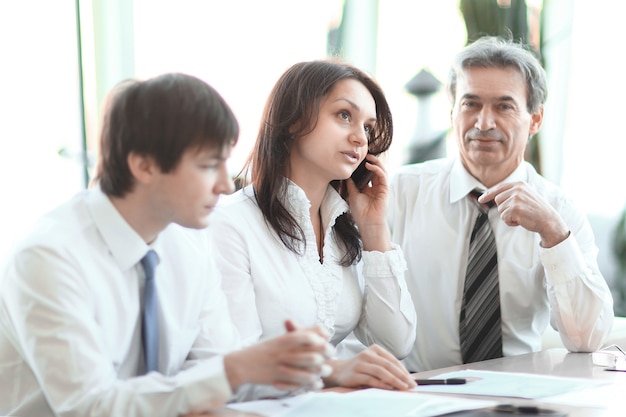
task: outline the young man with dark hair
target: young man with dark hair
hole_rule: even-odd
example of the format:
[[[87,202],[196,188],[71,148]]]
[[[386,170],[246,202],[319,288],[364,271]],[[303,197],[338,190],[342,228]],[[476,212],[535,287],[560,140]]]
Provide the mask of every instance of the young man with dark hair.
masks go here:
[[[227,104],[213,88],[197,78],[181,74],[167,74],[145,81],[122,82],[111,94],[105,108],[96,184],[43,217],[31,234],[12,252],[0,276],[0,414],[30,416],[173,416],[222,406],[243,383],[273,384],[286,389],[321,386],[320,376],[328,372],[324,364],[329,347],[325,333],[319,328],[299,329],[287,321],[285,334],[240,350],[239,335],[231,322],[207,235],[201,232],[220,195],[234,190],[225,164],[239,134],[237,121]]]

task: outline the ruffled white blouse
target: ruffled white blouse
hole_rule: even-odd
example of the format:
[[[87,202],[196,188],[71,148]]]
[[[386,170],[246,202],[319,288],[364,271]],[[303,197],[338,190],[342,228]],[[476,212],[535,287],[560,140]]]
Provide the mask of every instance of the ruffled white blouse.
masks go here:
[[[307,244],[301,244],[301,256],[287,249],[273,229],[267,224],[256,202],[252,188],[248,187],[222,199],[210,221],[209,232],[215,242],[218,254],[218,267],[222,275],[223,288],[227,296],[231,313],[246,345],[284,333],[284,321],[290,319],[300,326],[321,325],[331,333],[331,343],[337,345],[353,331],[364,345],[378,343],[400,359],[408,354],[414,341],[416,321],[415,310],[406,286],[404,275],[406,263],[401,249],[397,246],[385,253],[364,251],[362,261],[348,267],[341,266],[339,262],[344,252],[333,236],[333,227],[337,218],[350,209],[335,189],[329,186],[321,205],[321,217],[325,235],[323,251],[324,263],[320,262],[309,212],[310,204],[303,190],[291,181],[286,180],[282,201],[303,230]]]

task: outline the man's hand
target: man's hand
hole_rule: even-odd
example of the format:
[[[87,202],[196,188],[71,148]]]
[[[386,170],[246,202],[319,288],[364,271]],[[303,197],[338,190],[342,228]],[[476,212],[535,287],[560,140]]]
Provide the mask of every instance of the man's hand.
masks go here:
[[[325,381],[327,386],[338,386],[354,388],[369,387],[384,389],[389,389],[404,390],[414,388],[416,384],[412,377],[400,362],[390,353],[378,345],[372,345],[367,349],[360,352],[352,358],[347,360],[337,360],[331,361],[333,368],[333,372]]]
[[[324,387],[321,377],[331,373],[330,369],[326,362],[334,352],[334,348],[328,343],[328,335],[321,327],[317,326],[301,330],[288,320],[285,324],[287,333],[281,336],[266,340],[244,349],[225,355],[224,360],[225,372],[232,388],[235,389],[245,383],[270,384],[281,390],[291,390],[303,387],[318,389]]]
[[[488,190],[477,200],[483,204],[489,201],[494,201],[502,219],[508,226],[520,226],[530,231],[538,233],[541,238],[541,245],[546,248],[550,248],[564,241],[569,235],[569,229],[562,218],[555,209],[546,202],[524,182],[502,183]]]

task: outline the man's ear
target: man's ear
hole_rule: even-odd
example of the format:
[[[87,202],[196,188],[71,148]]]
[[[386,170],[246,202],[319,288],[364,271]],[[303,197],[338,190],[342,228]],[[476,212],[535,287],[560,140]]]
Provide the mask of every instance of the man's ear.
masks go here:
[[[146,184],[151,182],[155,174],[160,170],[153,157],[138,154],[132,151],[127,158],[127,162],[130,171],[136,182]]]
[[[542,105],[537,112],[531,114],[531,121],[530,125],[529,134],[531,136],[536,134],[541,129],[543,118],[544,112],[544,108]]]

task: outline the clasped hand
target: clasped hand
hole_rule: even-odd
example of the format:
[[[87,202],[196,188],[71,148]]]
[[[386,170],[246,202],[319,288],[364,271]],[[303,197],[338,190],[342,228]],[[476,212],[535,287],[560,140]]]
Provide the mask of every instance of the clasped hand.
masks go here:
[[[268,384],[282,390],[295,390],[303,387],[307,388],[318,389],[323,387],[322,377],[329,375],[332,370],[327,363],[334,353],[334,347],[328,343],[329,335],[321,327],[299,328],[290,321],[286,321],[285,325],[287,332],[283,335],[263,341],[242,350],[228,354],[224,359],[226,373],[233,390],[245,383]]]

